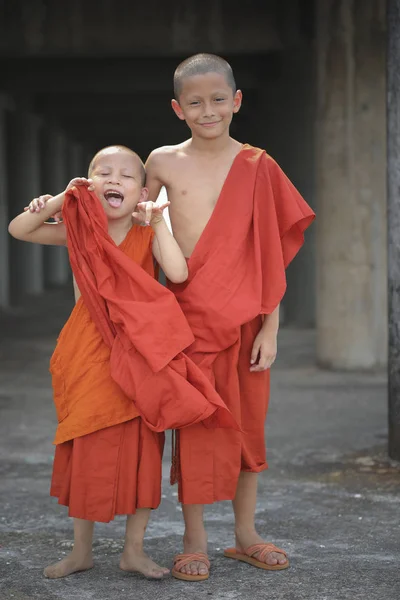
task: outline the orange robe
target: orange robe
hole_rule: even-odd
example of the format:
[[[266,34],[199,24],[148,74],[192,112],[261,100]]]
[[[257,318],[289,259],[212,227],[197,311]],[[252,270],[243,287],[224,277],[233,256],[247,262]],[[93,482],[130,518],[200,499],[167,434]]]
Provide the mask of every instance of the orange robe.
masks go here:
[[[209,427],[239,427],[211,383],[196,364],[181,351],[193,342],[193,334],[173,294],[159,283],[134,261],[117,247],[108,234],[106,216],[96,196],[82,187],[67,193],[63,211],[72,270],[93,324],[97,328],[104,343],[101,351],[94,347],[89,362],[107,361],[105,368],[125,394],[124,402],[102,401],[100,408],[96,394],[91,393],[91,377],[84,375],[84,366],[75,353],[75,349],[67,337],[61,335],[53,364],[53,377],[60,379],[55,386],[55,401],[62,418],[57,431],[55,444],[122,422],[139,415],[150,429],[158,432],[173,428],[177,429],[203,421]],[[82,377],[85,399],[72,396],[69,387]],[[81,344],[85,341],[77,323],[73,328]],[[134,227],[134,231],[143,231],[142,227]]]
[[[110,369],[110,351],[91,317],[84,300],[80,297],[61,333],[50,366],[53,382],[54,396],[59,424],[55,442],[56,446],[50,495],[58,498],[59,503],[69,507],[69,516],[93,521],[108,522],[118,514],[134,514],[138,508],[157,508],[161,500],[162,457],[164,441],[164,434],[151,431],[140,419],[131,399],[126,396],[111,376]],[[152,229],[133,226],[119,249],[144,269],[150,276],[154,276],[152,249]],[[67,436],[68,441],[58,442]]]
[[[187,282],[179,285],[170,284],[195,336],[195,342],[185,351],[208,377],[241,427],[241,431],[224,429],[207,430],[201,423],[179,431],[179,447],[180,471],[178,479],[180,500],[185,503],[210,503],[234,498],[240,470],[258,472],[267,468],[265,453],[264,428],[269,396],[269,372],[250,373],[250,358],[253,342],[262,325],[262,314],[270,314],[279,304],[286,290],[285,270],[304,242],[304,231],[316,216],[276,163],[262,150],[245,144],[235,159],[221,191],[216,207],[188,262],[189,276]]]
[[[116,514],[132,514],[139,506],[156,507],[160,499],[161,459],[164,437],[158,433],[170,427],[178,428],[203,421],[207,427],[225,426],[239,428],[211,383],[198,367],[181,351],[195,339],[173,294],[155,281],[152,257],[152,233],[150,228],[133,227],[119,249],[107,233],[107,219],[97,198],[81,187],[67,193],[63,209],[71,264],[79,289],[82,294],[60,336],[51,363],[55,403],[59,422],[55,438],[56,450],[51,492],[61,503],[69,506],[71,516],[92,520],[108,521]]]

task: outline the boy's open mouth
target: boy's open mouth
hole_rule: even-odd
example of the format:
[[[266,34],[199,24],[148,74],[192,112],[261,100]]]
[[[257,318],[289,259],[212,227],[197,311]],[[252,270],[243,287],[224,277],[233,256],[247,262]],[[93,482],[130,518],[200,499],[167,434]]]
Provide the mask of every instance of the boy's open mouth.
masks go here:
[[[110,206],[116,208],[120,207],[124,199],[124,197],[122,193],[116,190],[108,190],[104,192],[104,197]]]

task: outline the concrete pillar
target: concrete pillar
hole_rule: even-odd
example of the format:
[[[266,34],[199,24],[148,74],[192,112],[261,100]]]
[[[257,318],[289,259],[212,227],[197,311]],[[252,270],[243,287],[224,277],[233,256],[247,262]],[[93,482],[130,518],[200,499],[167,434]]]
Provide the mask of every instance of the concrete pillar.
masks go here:
[[[9,220],[8,209],[8,184],[7,177],[8,173],[7,156],[7,143],[6,120],[7,97],[0,94],[0,309],[4,309],[9,305],[10,299],[10,288],[9,281],[10,277],[9,266],[9,236],[7,229]]]
[[[8,117],[8,138],[7,145],[9,150],[8,163],[8,171],[9,175],[8,184],[9,217],[11,218],[21,212],[28,203],[41,192],[40,138],[41,122],[38,117],[28,112],[17,110]],[[11,264],[10,287],[13,302],[18,302],[23,294],[40,294],[43,290],[43,266],[42,262],[43,246],[16,241],[10,239]]]
[[[386,210],[385,59],[385,2],[378,0],[324,0],[317,3],[317,92],[318,98],[317,153],[317,354],[319,363],[328,367],[342,369],[369,369],[382,367],[387,359]]]
[[[64,190],[70,180],[69,173],[69,153],[68,142],[64,132],[56,127],[50,127],[44,132],[43,141],[43,178],[42,193],[49,193],[54,195]],[[45,248],[44,264],[45,268],[45,282],[47,286],[52,287],[64,285],[69,280],[70,272],[68,253],[66,247],[49,246]]]
[[[388,186],[388,268],[389,344],[388,386],[389,396],[389,454],[392,459],[400,461],[400,332],[399,328],[400,318],[400,165],[400,74],[399,70],[400,58],[400,0],[388,0],[388,78],[387,87],[388,93],[387,110],[388,160],[387,174]]]

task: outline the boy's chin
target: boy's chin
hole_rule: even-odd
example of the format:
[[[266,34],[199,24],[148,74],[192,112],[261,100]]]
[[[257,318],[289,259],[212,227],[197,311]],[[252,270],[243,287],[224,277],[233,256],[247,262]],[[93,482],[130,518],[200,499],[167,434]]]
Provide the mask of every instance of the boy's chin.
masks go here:
[[[123,219],[127,219],[127,217],[130,217],[133,211],[130,211],[129,208],[125,207],[114,208],[109,206],[105,206],[107,207],[104,207],[107,219],[110,221],[110,220],[114,221]]]

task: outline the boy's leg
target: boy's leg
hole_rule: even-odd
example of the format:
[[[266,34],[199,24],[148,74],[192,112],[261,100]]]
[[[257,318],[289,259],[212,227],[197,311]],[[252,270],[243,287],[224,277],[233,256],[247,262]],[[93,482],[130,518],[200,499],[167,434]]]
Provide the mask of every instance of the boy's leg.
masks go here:
[[[205,506],[196,504],[196,505],[183,504],[182,507],[185,524],[185,531],[183,539],[183,554],[203,553],[207,555],[207,535],[204,526],[203,515]],[[180,572],[190,575],[206,575],[208,572],[208,567],[203,563],[198,561],[194,561],[180,569]]]
[[[48,578],[58,578],[65,577],[75,572],[91,569],[93,566],[92,549],[92,545],[94,526],[94,522],[80,519],[74,517],[74,544],[72,552],[67,556],[57,563],[49,566],[44,569],[44,575]]]
[[[160,566],[150,559],[150,557],[145,553],[143,548],[144,536],[150,515],[151,509],[143,508],[137,510],[135,514],[127,516],[126,531],[124,549],[120,563],[120,568],[125,571],[132,571],[139,572],[147,577],[159,579],[169,572],[169,569]]]
[[[235,528],[236,550],[242,552],[246,549],[255,544],[264,543],[264,541],[257,533],[255,527],[255,519],[257,492],[258,473],[246,472],[242,471],[240,474],[235,498],[233,501],[233,506],[235,517]],[[275,552],[271,552],[266,555],[264,562],[273,566],[278,564],[282,565],[286,563],[287,559],[283,554]],[[259,559],[258,552],[253,557]]]

